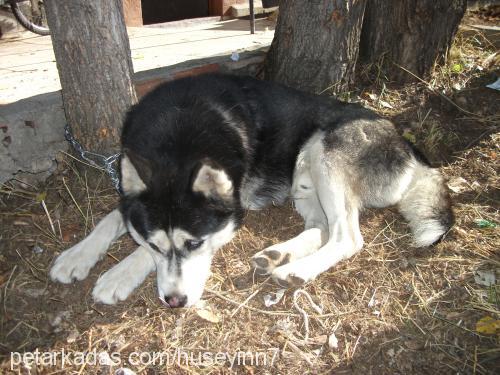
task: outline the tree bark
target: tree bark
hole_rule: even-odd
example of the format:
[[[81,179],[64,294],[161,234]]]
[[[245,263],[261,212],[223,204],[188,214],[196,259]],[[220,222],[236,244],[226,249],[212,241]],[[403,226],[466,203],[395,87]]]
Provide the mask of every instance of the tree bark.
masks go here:
[[[282,0],[280,4],[280,11],[273,41],[266,60],[265,71],[266,79],[278,82],[306,91],[315,93],[332,92],[338,93],[346,90],[353,81],[355,66],[358,55],[358,48],[361,29],[366,0],[312,0],[308,1]]]
[[[67,120],[76,139],[88,150],[107,154],[116,152],[119,148],[120,131],[125,114],[129,107],[137,101],[132,79],[133,69],[128,38],[124,22],[122,4],[122,0],[73,0],[69,1],[47,0],[45,4],[62,90],[63,103]]]
[[[451,42],[466,9],[466,0],[371,0],[367,3],[362,31],[360,50],[360,60],[366,63],[371,63],[382,69],[387,78],[401,83],[414,80],[414,77],[399,67],[403,67],[420,77],[425,76],[431,69],[436,61],[443,58]]]

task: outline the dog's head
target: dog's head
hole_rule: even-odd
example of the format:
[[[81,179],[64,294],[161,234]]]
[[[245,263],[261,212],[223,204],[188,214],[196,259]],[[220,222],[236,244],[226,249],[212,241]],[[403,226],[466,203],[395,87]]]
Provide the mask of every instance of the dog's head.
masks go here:
[[[242,212],[233,182],[226,171],[212,160],[204,159],[187,166],[171,166],[177,170],[167,172],[150,161],[129,150],[125,150],[121,162],[122,211],[130,233],[138,244],[148,249],[156,264],[158,292],[162,302],[170,307],[180,307],[194,305],[202,295],[205,283],[209,275],[211,262],[216,250],[231,240],[241,220]]]

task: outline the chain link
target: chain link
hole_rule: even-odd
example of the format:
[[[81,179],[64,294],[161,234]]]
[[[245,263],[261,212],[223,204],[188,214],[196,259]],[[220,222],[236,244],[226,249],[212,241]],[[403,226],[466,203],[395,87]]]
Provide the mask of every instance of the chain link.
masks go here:
[[[120,183],[117,169],[114,164],[118,161],[121,153],[117,153],[110,156],[106,156],[92,152],[84,150],[82,146],[74,137],[70,130],[69,124],[66,124],[64,130],[66,140],[70,143],[73,148],[80,156],[84,160],[92,166],[106,172],[110,178],[112,183],[116,190],[120,193]]]

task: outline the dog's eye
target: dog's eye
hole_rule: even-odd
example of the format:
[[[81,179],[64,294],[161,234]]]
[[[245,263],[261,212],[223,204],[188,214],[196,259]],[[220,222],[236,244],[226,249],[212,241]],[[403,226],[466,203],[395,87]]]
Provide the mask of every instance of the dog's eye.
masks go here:
[[[159,248],[154,243],[150,242],[148,243],[151,248],[156,251],[160,252]]]
[[[204,241],[202,240],[188,240],[185,242],[185,246],[187,250],[191,251],[196,249],[201,246]]]

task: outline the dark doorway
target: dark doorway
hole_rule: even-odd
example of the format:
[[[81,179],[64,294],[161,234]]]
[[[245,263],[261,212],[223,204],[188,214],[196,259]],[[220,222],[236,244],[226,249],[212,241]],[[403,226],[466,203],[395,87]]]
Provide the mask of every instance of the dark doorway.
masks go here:
[[[145,25],[179,20],[209,16],[209,0],[141,0],[143,20]]]

